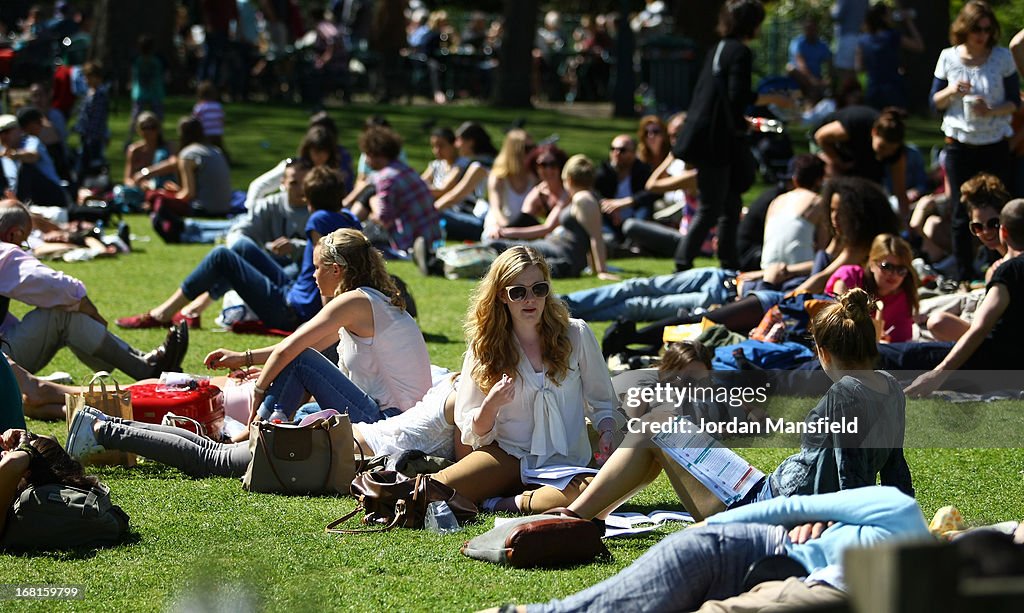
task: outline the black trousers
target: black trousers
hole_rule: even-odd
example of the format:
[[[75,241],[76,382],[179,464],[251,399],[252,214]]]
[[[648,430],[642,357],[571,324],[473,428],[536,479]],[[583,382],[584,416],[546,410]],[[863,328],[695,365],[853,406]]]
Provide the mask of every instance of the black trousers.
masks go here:
[[[970,219],[968,209],[960,201],[961,185],[980,172],[987,172],[998,177],[1008,189],[1012,189],[1010,155],[1008,142],[1004,140],[989,145],[975,146],[967,145],[954,141],[946,145],[946,170],[950,188],[949,201],[952,208],[952,242],[953,254],[957,263],[956,280],[961,281],[975,278],[973,263],[978,244],[970,232],[969,227]]]

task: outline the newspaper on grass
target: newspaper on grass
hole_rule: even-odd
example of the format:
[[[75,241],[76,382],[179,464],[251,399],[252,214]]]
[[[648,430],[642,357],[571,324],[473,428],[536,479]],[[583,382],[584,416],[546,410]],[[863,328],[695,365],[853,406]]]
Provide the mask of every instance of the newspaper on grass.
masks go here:
[[[664,450],[666,454],[686,470],[728,507],[743,498],[764,477],[764,473],[754,467],[733,451],[725,447],[714,438],[703,432],[691,432],[694,428],[679,427],[668,431],[663,431],[652,437],[652,441]],[[677,416],[675,420],[686,419]]]

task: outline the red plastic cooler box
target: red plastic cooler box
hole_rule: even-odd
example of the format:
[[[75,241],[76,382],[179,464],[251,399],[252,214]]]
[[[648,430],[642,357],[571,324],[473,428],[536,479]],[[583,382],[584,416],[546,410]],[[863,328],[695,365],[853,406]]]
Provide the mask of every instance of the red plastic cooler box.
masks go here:
[[[224,415],[224,396],[220,388],[210,385],[208,381],[201,381],[195,389],[169,387],[162,383],[144,384],[133,385],[127,388],[131,392],[133,417],[137,421],[159,424],[168,412],[191,418],[204,425],[210,436],[216,437],[223,425]]]

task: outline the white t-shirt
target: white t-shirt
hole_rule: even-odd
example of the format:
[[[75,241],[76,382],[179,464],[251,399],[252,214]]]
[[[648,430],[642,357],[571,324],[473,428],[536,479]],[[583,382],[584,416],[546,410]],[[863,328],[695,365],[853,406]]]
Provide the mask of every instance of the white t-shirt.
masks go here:
[[[979,66],[966,66],[960,58],[959,46],[943,49],[938,58],[934,74],[936,78],[952,83],[963,80],[972,84],[971,95],[981,95],[990,107],[998,106],[1007,99],[1003,80],[1017,71],[1010,51],[1004,47],[993,48],[987,61]],[[1007,115],[995,117],[974,117],[969,119],[965,116],[963,98],[952,98],[943,116],[942,129],[944,135],[962,143],[977,145],[991,144],[1013,136],[1011,117]]]
[[[454,425],[447,422],[444,413],[445,403],[449,395],[455,388],[452,376],[445,376],[434,387],[430,388],[422,399],[402,414],[372,423],[363,423],[353,424],[353,429],[359,431],[363,438],[376,455],[400,453],[405,450],[420,450],[427,454],[454,460]]]
[[[414,319],[404,310],[393,306],[388,298],[374,288],[360,287],[359,291],[363,292],[370,301],[374,320],[374,336],[370,338],[356,336],[343,327],[339,331],[339,367],[346,376],[383,408],[395,407],[403,411],[407,410],[423,397],[431,385],[431,376],[429,356],[424,338]]]

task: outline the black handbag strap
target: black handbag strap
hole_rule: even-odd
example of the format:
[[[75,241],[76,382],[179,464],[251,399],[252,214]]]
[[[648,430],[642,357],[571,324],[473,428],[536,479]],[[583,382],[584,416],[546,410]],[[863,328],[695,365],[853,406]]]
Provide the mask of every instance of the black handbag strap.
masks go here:
[[[257,434],[258,444],[263,447],[267,462],[273,475],[283,490],[291,494],[291,491],[280,476],[275,465],[266,440],[263,435],[263,430],[262,426],[257,426]]]

